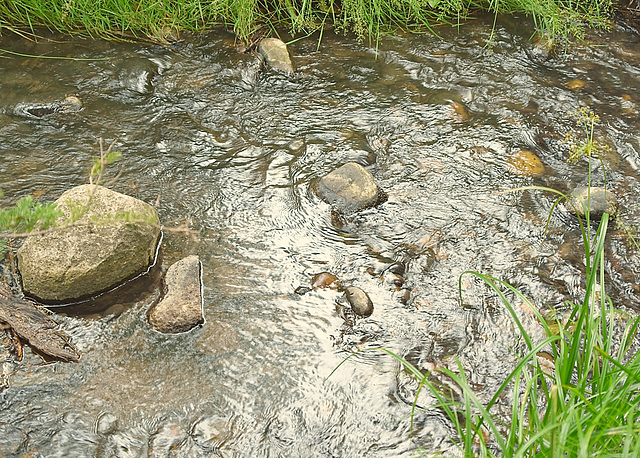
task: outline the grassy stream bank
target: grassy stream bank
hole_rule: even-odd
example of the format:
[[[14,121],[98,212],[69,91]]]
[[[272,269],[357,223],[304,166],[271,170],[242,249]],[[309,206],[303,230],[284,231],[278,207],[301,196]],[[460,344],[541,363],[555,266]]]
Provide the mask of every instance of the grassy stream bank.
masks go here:
[[[152,37],[161,41],[171,39],[178,31],[198,31],[223,22],[233,28],[240,37],[248,40],[261,27],[288,29],[295,37],[311,34],[330,25],[340,32],[356,34],[360,39],[377,41],[381,34],[400,29],[421,32],[433,31],[435,25],[444,23],[459,24],[479,11],[488,11],[495,14],[524,14],[532,17],[538,29],[554,37],[581,36],[586,27],[607,27],[612,13],[612,0],[495,0],[479,2],[475,0],[231,0],[142,0],[135,2],[124,0],[6,0],[0,3],[0,30],[4,29],[44,27],[66,33],[83,32],[95,36],[116,38],[131,35]]]

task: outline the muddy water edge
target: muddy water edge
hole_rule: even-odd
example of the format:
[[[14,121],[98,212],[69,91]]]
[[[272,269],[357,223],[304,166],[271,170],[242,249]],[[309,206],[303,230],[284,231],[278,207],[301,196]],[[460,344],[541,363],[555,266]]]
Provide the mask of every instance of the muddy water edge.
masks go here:
[[[7,34],[0,38],[0,48],[16,52],[84,60],[9,57],[0,59],[0,179],[5,207],[30,194],[49,203],[68,188],[84,183],[100,136],[123,153],[121,177],[110,187],[158,206],[161,221],[173,227],[188,219],[197,237],[165,232],[157,270],[189,255],[198,255],[203,263],[205,326],[188,333],[168,337],[150,329],[145,312],[162,292],[155,270],[137,291],[111,295],[107,309],[79,315],[57,307],[54,317],[84,355],[80,363],[44,365],[29,350],[19,364],[5,350],[0,397],[0,456],[320,456],[414,456],[418,451],[454,453],[451,424],[436,410],[418,414],[412,432],[406,420],[417,386],[388,356],[374,351],[361,353],[325,381],[330,372],[353,350],[384,346],[426,370],[459,357],[480,399],[489,399],[516,361],[512,351],[523,346],[506,313],[482,284],[463,276],[463,305],[458,298],[458,276],[469,268],[512,282],[544,311],[564,311],[564,300],[581,300],[583,264],[577,220],[559,207],[545,236],[545,224],[554,196],[535,191],[499,192],[531,184],[567,191],[588,181],[588,163],[568,164],[567,133],[581,134],[566,112],[588,104],[602,119],[595,136],[612,150],[604,156],[608,186],[619,198],[623,228],[612,226],[607,244],[608,290],[617,306],[633,316],[639,308],[640,253],[628,244],[628,230],[639,223],[640,109],[640,36],[632,31],[588,32],[586,42],[547,57],[529,39],[533,25],[521,19],[502,18],[487,47],[494,18],[480,18],[459,28],[438,28],[439,37],[407,35],[385,37],[378,52],[348,37],[325,34],[320,48],[313,38],[289,45],[297,71],[292,77],[259,67],[256,55],[237,52],[233,35],[221,28],[167,47],[49,35],[35,43]],[[389,197],[386,202],[336,222],[329,207],[311,192],[312,182],[350,160],[366,166]],[[348,324],[335,309],[342,292],[322,287],[301,295],[294,292],[323,270],[367,292],[375,305],[373,315]],[[82,101],[81,111],[32,114],[29,110],[72,94]],[[543,172],[514,170],[513,158],[523,150],[540,158]],[[593,162],[593,184],[604,185],[603,168]],[[534,319],[524,317],[532,333],[541,331]],[[436,403],[423,392],[421,406]]]

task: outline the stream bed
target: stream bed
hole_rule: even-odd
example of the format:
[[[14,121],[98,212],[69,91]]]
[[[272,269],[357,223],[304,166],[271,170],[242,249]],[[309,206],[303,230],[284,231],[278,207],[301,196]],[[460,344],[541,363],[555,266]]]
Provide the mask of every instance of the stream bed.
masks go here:
[[[459,360],[480,398],[489,400],[516,362],[513,351],[523,345],[507,313],[485,285],[472,276],[459,276],[473,270],[511,282],[543,311],[565,310],[565,300],[580,301],[584,285],[583,253],[577,220],[559,205],[545,229],[555,196],[541,191],[506,191],[535,184],[568,192],[589,180],[589,162],[568,163],[567,132],[580,139],[581,132],[568,112],[587,105],[600,117],[595,139],[611,148],[603,157],[607,184],[620,202],[619,225],[612,224],[607,245],[607,290],[617,307],[635,315],[640,308],[640,255],[629,236],[639,222],[640,110],[640,36],[631,30],[589,31],[584,41],[548,57],[529,39],[534,26],[524,19],[500,18],[492,35],[493,17],[481,17],[459,28],[437,27],[438,36],[401,34],[383,39],[377,51],[366,44],[330,32],[289,44],[296,71],[291,77],[262,67],[254,54],[238,52],[233,34],[221,28],[168,46],[48,35],[34,43],[8,33],[0,37],[1,50],[66,59],[31,58],[5,54],[0,60],[0,185],[5,208],[26,194],[49,203],[70,187],[85,183],[101,137],[124,155],[111,174],[123,171],[110,188],[156,205],[166,227],[157,264],[138,284],[110,294],[100,307],[90,304],[81,312],[55,307],[53,316],[83,355],[80,363],[45,364],[27,349],[21,363],[4,351],[0,395],[0,456],[61,457],[412,457],[437,451],[456,456],[452,425],[438,409],[417,413],[412,430],[408,418],[418,385],[387,355],[376,350],[359,353],[326,378],[353,351],[384,346],[425,370]],[[164,335],[154,331],[145,319],[148,308],[162,295],[161,275],[175,260],[198,254],[203,264],[205,326],[184,334]],[[312,193],[313,181],[351,160],[366,166],[389,197],[386,202],[336,222],[329,205]],[[296,289],[324,270],[337,276],[342,284],[361,287],[372,299],[375,313],[350,325],[335,311],[342,292],[322,288],[298,295]],[[513,168],[511,157],[525,149],[543,162],[545,172],[529,176]],[[28,111],[71,95],[82,101],[80,111]],[[592,184],[603,187],[605,176],[600,161],[591,162]],[[402,281],[388,276],[392,265],[402,265]],[[195,234],[170,231],[186,222]],[[525,320],[534,335],[540,328],[532,317]],[[435,405],[435,400],[421,393],[421,406]]]

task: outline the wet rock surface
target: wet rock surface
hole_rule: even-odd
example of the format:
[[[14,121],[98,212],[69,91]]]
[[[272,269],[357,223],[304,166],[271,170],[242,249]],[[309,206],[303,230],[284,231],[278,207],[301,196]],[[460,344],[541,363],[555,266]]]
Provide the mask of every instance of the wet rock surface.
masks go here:
[[[319,197],[334,207],[338,212],[348,214],[370,207],[374,206],[382,202],[386,199],[386,194],[379,188],[370,172],[360,165],[356,163],[350,162],[331,172],[318,181],[316,187],[316,191]]]
[[[282,40],[275,38],[266,38],[261,40],[258,46],[258,52],[264,59],[268,66],[274,69],[287,74],[294,74],[294,68],[286,45]]]
[[[590,217],[594,219],[600,219],[605,212],[614,217],[618,211],[618,199],[614,193],[601,187],[589,187],[579,186],[574,189],[570,197],[570,202],[564,203],[569,211],[582,217],[585,217],[585,209],[589,209]]]
[[[16,112],[41,118],[50,115],[58,113],[75,113],[80,111],[83,106],[82,102],[77,96],[70,95],[61,100],[54,101],[49,103],[31,104],[26,103],[20,104],[16,107]]]
[[[326,288],[331,289],[339,289],[340,285],[337,277],[329,272],[322,272],[313,276],[311,281],[311,285],[312,289],[322,289]]]
[[[351,286],[345,288],[345,298],[354,313],[361,317],[368,317],[372,315],[374,308],[373,304],[368,294],[359,287]]]
[[[201,279],[201,262],[197,256],[188,256],[169,267],[165,276],[166,292],[164,298],[149,310],[148,317],[150,324],[158,331],[164,333],[179,333],[188,331],[204,323],[202,288]]]
[[[94,295],[115,287],[128,279],[145,271],[154,260],[160,233],[160,225],[156,210],[150,205],[138,199],[96,185],[82,185],[66,191],[56,200],[57,208],[64,213],[58,221],[59,227],[37,234],[31,234],[17,252],[18,264],[25,294],[46,303],[63,303]],[[75,219],[69,223],[73,213]]]
[[[526,177],[539,177],[544,175],[545,171],[544,165],[538,156],[534,153],[528,150],[520,150],[513,154],[508,159],[508,169],[514,174]]]

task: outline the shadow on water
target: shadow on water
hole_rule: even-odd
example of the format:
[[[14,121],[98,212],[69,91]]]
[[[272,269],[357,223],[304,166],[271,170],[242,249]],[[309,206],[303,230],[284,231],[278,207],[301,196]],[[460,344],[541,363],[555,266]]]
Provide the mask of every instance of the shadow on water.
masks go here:
[[[567,164],[566,132],[579,133],[566,112],[587,104],[604,120],[596,135],[612,149],[604,158],[608,183],[620,201],[626,230],[613,228],[607,246],[609,290],[616,304],[633,312],[640,307],[638,294],[639,256],[626,236],[637,223],[640,104],[640,38],[626,30],[592,34],[561,56],[541,56],[529,40],[530,27],[509,18],[497,24],[491,48],[485,47],[493,21],[480,19],[459,29],[439,29],[441,37],[402,35],[386,39],[377,53],[352,39],[326,34],[319,51],[313,39],[290,44],[298,73],[292,78],[259,68],[256,56],[235,51],[233,35],[219,29],[181,42],[179,51],[137,43],[116,43],[64,37],[32,43],[5,34],[0,47],[27,54],[77,57],[96,60],[47,60],[14,57],[0,60],[0,177],[6,206],[27,193],[51,202],[66,189],[85,182],[91,158],[97,154],[97,138],[116,139],[125,169],[113,189],[157,205],[163,225],[171,226],[188,219],[200,235],[195,239],[168,232],[162,242],[162,258],[147,276],[76,310],[55,310],[57,319],[84,356],[79,364],[42,365],[29,351],[19,365],[6,353],[0,402],[0,456],[413,456],[421,450],[457,453],[449,441],[451,426],[436,409],[417,415],[413,434],[406,420],[418,386],[391,359],[376,351],[358,354],[327,380],[329,373],[353,350],[384,346],[426,370],[460,359],[480,399],[488,400],[514,364],[513,350],[522,345],[506,313],[482,284],[467,276],[462,277],[464,308],[458,298],[458,276],[471,268],[514,283],[545,312],[581,297],[583,268],[577,223],[559,207],[545,235],[545,224],[554,196],[532,191],[499,192],[533,184],[568,191],[587,182],[588,163]],[[148,309],[161,293],[161,275],[171,263],[195,253],[203,263],[206,326],[172,337],[152,331],[145,318]],[[313,181],[350,160],[367,166],[389,199],[339,222],[309,188]],[[375,303],[373,316],[347,324],[335,310],[342,292],[320,288],[299,296],[294,291],[324,270],[367,292]],[[544,174],[513,173],[512,157],[522,150],[533,152],[544,165]],[[45,110],[71,94],[82,102],[81,110]],[[436,402],[423,390],[418,404],[432,407]],[[594,184],[603,185],[602,169],[593,165]],[[533,318],[525,320],[533,335],[542,331]]]

